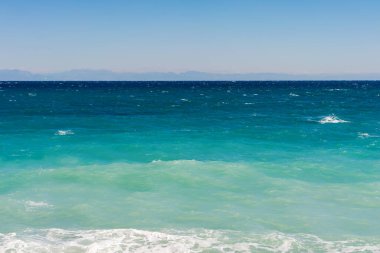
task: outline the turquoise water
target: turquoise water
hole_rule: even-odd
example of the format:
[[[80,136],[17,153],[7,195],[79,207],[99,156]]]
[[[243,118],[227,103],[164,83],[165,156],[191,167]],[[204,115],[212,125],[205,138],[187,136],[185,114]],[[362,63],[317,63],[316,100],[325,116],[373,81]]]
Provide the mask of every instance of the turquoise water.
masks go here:
[[[380,82],[346,82],[46,82],[0,82],[0,252],[11,250],[20,252],[272,252],[380,252]]]

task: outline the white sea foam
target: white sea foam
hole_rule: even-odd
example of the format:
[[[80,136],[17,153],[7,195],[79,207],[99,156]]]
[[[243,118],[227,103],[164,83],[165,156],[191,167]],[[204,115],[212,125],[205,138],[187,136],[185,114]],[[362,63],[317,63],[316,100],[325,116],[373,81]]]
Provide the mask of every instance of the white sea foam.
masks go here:
[[[0,252],[70,252],[74,253],[87,252],[91,253],[102,252],[108,253],[115,252],[216,252],[319,252],[380,252],[380,241],[375,241],[352,240],[340,241],[327,241],[313,235],[295,234],[297,235],[279,233],[259,234],[245,234],[241,232],[209,230],[172,231],[158,232],[129,229],[91,230],[73,231],[58,229],[47,229],[45,230],[29,230],[22,233],[16,233],[0,234]]]
[[[346,89],[334,88],[336,89],[328,89],[328,91],[344,91],[348,89]]]
[[[25,207],[26,211],[33,211],[37,209],[48,208],[50,208],[54,206],[50,204],[42,201],[34,201],[28,200],[24,202]]]
[[[29,201],[25,201],[25,204],[31,207],[48,207],[52,205],[47,204],[49,203],[43,202],[38,202],[27,200]]]
[[[196,160],[171,160],[167,161],[159,160],[154,160],[150,163],[157,164],[169,164],[173,165],[184,164],[198,164],[203,163],[203,162]]]
[[[347,123],[350,121],[343,120],[334,115],[329,115],[324,117],[318,121],[321,124],[332,124],[343,123]]]
[[[358,133],[358,136],[361,138],[368,138],[370,135],[367,133]]]
[[[358,135],[360,138],[379,138],[380,136],[374,135],[370,135],[369,133],[365,133],[359,132]]]
[[[54,134],[57,135],[63,136],[66,135],[72,135],[75,133],[71,130],[59,130]]]
[[[299,95],[294,93],[290,93],[289,96],[291,96],[298,97]]]

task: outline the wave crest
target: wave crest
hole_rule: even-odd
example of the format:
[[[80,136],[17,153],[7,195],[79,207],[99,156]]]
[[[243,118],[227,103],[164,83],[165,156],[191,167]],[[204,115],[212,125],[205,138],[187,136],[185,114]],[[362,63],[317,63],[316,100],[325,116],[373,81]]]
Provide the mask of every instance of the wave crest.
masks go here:
[[[364,251],[375,252],[380,251],[380,242],[368,242],[360,240],[334,241],[326,241],[316,236],[303,234],[295,235],[279,233],[259,234],[245,234],[239,232],[216,230],[199,230],[179,231],[157,232],[129,229],[89,230],[72,231],[59,229],[49,229],[45,230],[30,230],[20,234],[13,233],[5,234],[0,234],[0,252],[8,252],[116,252],[201,252],[213,250],[220,252],[250,252],[254,251],[265,252],[312,252],[316,251],[327,252],[360,252]]]
[[[350,121],[343,120],[334,115],[328,115],[330,116],[326,116],[322,118],[322,119],[318,121],[321,124],[332,124],[343,123],[347,123]]]
[[[71,130],[59,130],[54,134],[57,135],[63,136],[66,135],[72,135],[75,133]]]

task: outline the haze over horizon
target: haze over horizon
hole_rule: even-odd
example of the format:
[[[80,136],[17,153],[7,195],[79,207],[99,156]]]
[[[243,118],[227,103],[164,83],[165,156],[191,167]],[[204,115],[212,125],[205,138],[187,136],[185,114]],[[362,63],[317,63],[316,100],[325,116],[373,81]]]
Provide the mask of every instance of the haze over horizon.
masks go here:
[[[380,80],[380,73],[354,74],[299,74],[277,73],[213,73],[193,71],[181,72],[115,72],[107,70],[91,70],[81,69],[58,72],[42,73],[35,73],[19,70],[0,70],[0,81],[272,81],[287,81],[291,80],[295,81],[320,80]]]
[[[375,0],[319,1],[285,1],[212,0],[178,1],[174,0],[152,1],[122,1],[116,0],[106,1],[47,1],[5,0],[0,2],[0,30],[2,37],[0,44],[0,69],[17,69],[37,73],[64,72],[73,69],[103,69],[115,72],[141,73],[148,72],[169,72],[180,73],[190,71],[213,73],[274,73],[320,75],[353,74],[380,73],[380,2]]]

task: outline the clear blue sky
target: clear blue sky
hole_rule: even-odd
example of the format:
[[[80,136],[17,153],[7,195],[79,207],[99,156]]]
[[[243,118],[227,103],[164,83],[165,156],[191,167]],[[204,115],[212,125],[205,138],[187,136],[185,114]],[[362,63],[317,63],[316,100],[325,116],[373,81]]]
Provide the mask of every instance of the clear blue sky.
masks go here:
[[[59,0],[0,0],[0,69],[20,69],[38,72],[48,72],[75,69],[102,69],[137,72],[152,71],[171,71],[178,72],[191,70],[224,73],[259,72],[312,73],[380,73],[380,0]]]

